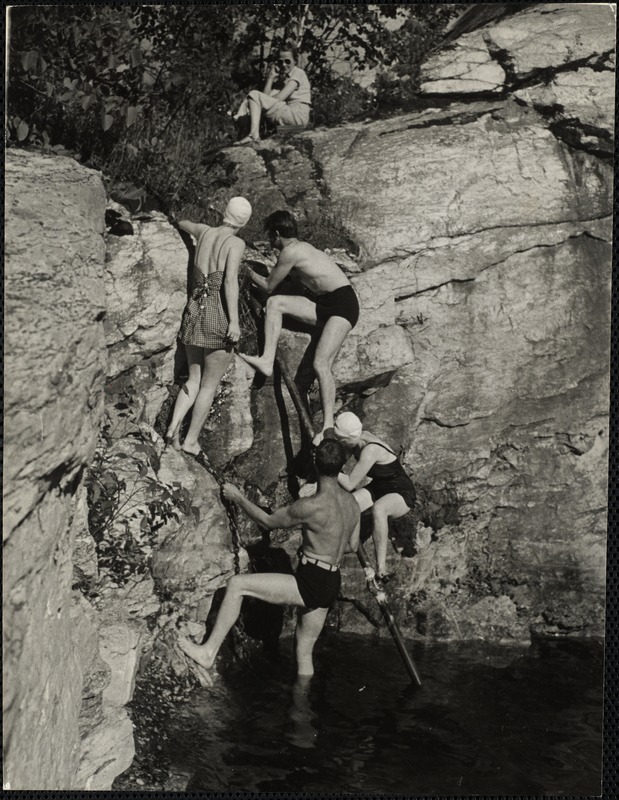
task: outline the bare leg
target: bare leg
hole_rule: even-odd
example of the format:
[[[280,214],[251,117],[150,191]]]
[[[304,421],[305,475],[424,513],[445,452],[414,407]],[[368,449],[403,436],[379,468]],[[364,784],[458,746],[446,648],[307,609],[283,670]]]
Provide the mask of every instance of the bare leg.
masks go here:
[[[307,298],[287,295],[274,295],[268,299],[266,307],[265,342],[263,354],[259,357],[239,354],[248,364],[268,376],[272,375],[278,341],[281,333],[283,315],[285,314],[312,325],[316,325],[316,305]]]
[[[351,330],[351,323],[342,317],[334,316],[329,318],[325,325],[315,353],[313,366],[316,373],[319,385],[323,415],[323,428],[314,438],[315,446],[320,443],[327,428],[333,427],[336,387],[332,372],[333,364],[346,336]]]
[[[378,574],[385,574],[387,570],[387,552],[389,519],[392,518],[396,519],[404,515],[410,510],[401,495],[394,493],[385,495],[377,500],[372,509],[373,517],[373,532],[372,536],[375,548]]]
[[[239,617],[243,596],[250,596],[277,605],[286,605],[303,606],[303,602],[294,576],[277,573],[261,573],[259,574],[236,575],[228,581],[225,597],[219,610],[214,628],[207,641],[202,645],[197,645],[185,637],[179,635],[178,642],[180,649],[202,668],[210,669],[226,636]]]
[[[362,488],[357,490],[353,493],[353,496],[357,502],[362,513],[371,507],[373,504],[372,498],[370,492],[366,488]]]
[[[314,674],[314,669],[312,656],[314,646],[323,628],[329,608],[306,609],[302,607],[298,613],[295,637],[296,641],[297,671],[299,676],[310,676]]]
[[[171,421],[167,429],[166,440],[172,444],[175,449],[180,449],[180,442],[179,437],[181,424],[186,415],[193,405],[199,392],[204,356],[204,349],[190,345],[185,345],[189,376],[186,383],[181,388],[177,396]]]
[[[260,95],[263,94],[256,91],[251,91],[248,96],[248,102],[250,118],[250,131],[249,135],[240,140],[239,143],[249,143],[253,141],[260,141],[260,122],[262,111],[262,104],[260,101]]]
[[[181,449],[185,452],[196,454],[200,452],[200,446],[198,442],[198,438],[209,414],[216,391],[223,377],[233,358],[233,353],[222,350],[204,351],[204,363],[200,387],[195,402],[190,427]]]

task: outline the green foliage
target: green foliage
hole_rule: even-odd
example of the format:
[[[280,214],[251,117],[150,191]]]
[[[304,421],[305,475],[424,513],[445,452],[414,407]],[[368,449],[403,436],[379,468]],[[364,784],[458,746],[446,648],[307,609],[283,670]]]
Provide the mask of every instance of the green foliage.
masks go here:
[[[313,105],[314,121],[315,125],[331,126],[364,118],[369,114],[373,104],[373,98],[370,92],[348,77],[343,77],[331,81],[328,86],[328,90],[315,95]]]
[[[236,134],[228,113],[249,89],[262,86],[271,57],[280,45],[297,44],[313,88],[315,124],[332,124],[404,108],[416,101],[418,64],[438,41],[446,21],[455,13],[453,5],[278,4],[130,5],[18,5],[10,9],[10,32],[7,131],[10,143],[35,146],[48,152],[71,153],[115,179],[132,180],[162,199],[170,210],[206,205],[208,190],[202,177],[215,153]],[[380,69],[375,96],[339,72],[342,61],[354,70]]]
[[[453,17],[460,13],[461,8],[454,4],[424,4],[414,6],[414,12],[406,16],[404,23],[399,29],[393,32],[389,47],[391,70],[380,69],[375,82],[376,104],[375,113],[382,116],[414,108],[419,99],[419,81],[420,67],[430,54],[441,42],[445,27]]]
[[[109,574],[118,585],[123,585],[132,576],[147,573],[158,530],[171,520],[177,520],[191,511],[190,494],[177,481],[167,485],[154,475],[160,462],[155,445],[136,430],[128,434],[124,429],[119,439],[115,439],[110,420],[103,425],[98,449],[86,477],[89,531],[96,544],[99,570]],[[131,401],[120,397],[115,405],[116,418],[132,417]],[[130,443],[129,447],[121,449],[116,443],[122,439]]]

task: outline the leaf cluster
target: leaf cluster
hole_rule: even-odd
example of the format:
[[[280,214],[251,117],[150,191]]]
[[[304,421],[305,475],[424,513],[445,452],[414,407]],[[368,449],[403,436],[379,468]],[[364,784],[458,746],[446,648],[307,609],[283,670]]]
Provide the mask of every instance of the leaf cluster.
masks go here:
[[[130,577],[146,573],[149,569],[153,547],[159,530],[169,522],[191,512],[190,494],[177,481],[167,485],[156,477],[154,470],[158,462],[158,456],[153,444],[134,434],[129,453],[116,447],[109,448],[109,441],[102,437],[99,449],[86,477],[89,531],[96,544],[99,569],[109,574],[117,585],[124,585]]]

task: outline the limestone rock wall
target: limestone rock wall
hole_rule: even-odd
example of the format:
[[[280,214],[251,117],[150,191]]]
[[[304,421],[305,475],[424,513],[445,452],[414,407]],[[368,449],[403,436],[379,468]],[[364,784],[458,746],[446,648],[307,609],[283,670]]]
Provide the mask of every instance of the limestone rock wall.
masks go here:
[[[263,216],[278,207],[294,210],[308,239],[331,252],[351,278],[360,298],[362,315],[336,362],[339,407],[352,409],[399,451],[419,490],[418,508],[392,529],[390,598],[405,634],[420,638],[527,640],[532,633],[598,635],[603,629],[607,449],[614,21],[608,6],[558,4],[461,17],[447,47],[426,63],[423,84],[428,106],[419,112],[221,151],[210,166],[211,205],[221,208],[233,193],[247,196],[257,210],[244,236],[258,239]],[[188,250],[160,214],[134,215],[113,207],[133,230],[114,225],[103,240],[105,199],[100,176],[67,159],[10,151],[7,157],[6,363],[4,493],[4,655],[5,783],[13,789],[107,789],[133,758],[132,726],[126,710],[142,660],[160,643],[163,653],[178,615],[202,624],[214,594],[236,570],[247,570],[247,553],[234,543],[215,479],[187,457],[165,448],[158,433],[178,357],[175,340],[186,295]],[[214,462],[266,506],[288,502],[295,475],[304,479],[297,414],[277,374],[261,388],[251,387],[252,371],[236,358],[203,439]],[[383,630],[354,558],[344,568],[343,599],[329,623],[350,631]],[[95,465],[111,481],[122,480],[133,504],[95,526],[84,480],[85,467]],[[282,352],[305,388],[311,383],[310,335],[289,329],[282,336]],[[266,564],[289,562],[299,535],[255,544],[256,531],[242,522],[244,538]],[[110,542],[129,560],[110,558]],[[319,423],[316,392],[309,395]],[[167,648],[174,669],[184,667]]]
[[[77,488],[93,453],[102,415],[106,357],[103,339],[104,294],[103,279],[104,243],[102,238],[105,197],[99,176],[70,160],[9,151],[6,158],[5,395],[3,576],[3,639],[5,783],[13,789],[70,789],[80,756],[78,721],[82,704],[82,690],[96,650],[96,623],[88,609],[72,595],[72,557]]]
[[[259,147],[224,150],[211,172],[236,181],[221,191],[245,194],[264,215],[277,207],[293,209],[307,238],[318,246],[347,248],[356,265],[346,267],[361,300],[361,319],[345,343],[335,365],[340,403],[359,412],[369,430],[385,437],[399,452],[418,485],[420,500],[415,515],[395,528],[392,564],[398,578],[390,592],[404,626],[413,636],[527,639],[532,631],[596,634],[603,632],[611,252],[614,17],[609,6],[555,4],[530,6],[487,23],[459,21],[464,33],[424,65],[423,80],[427,109],[386,120],[312,131],[287,139],[264,140]],[[266,486],[291,465],[290,453],[273,445],[265,462],[245,454],[235,462],[246,481]],[[310,337],[286,331],[282,345],[293,368],[300,365]],[[349,607],[341,609],[342,624],[363,631],[369,625]],[[363,586],[353,567],[345,595],[361,603]],[[259,425],[275,425],[256,392]]]
[[[108,207],[134,233],[116,236],[117,224],[106,233],[106,259],[105,282],[107,312],[104,324],[108,351],[108,385],[115,395],[123,391],[140,403],[139,416],[147,422],[153,423],[167,395],[167,388],[174,380],[176,345],[175,338],[187,296],[188,252],[180,236],[161,212],[154,212],[131,215],[121,206],[111,202]]]

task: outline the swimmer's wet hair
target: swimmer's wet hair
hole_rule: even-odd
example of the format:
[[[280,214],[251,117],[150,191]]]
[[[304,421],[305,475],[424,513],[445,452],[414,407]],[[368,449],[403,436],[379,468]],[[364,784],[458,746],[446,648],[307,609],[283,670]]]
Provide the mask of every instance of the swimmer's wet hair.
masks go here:
[[[264,221],[264,229],[270,234],[279,234],[280,237],[287,238],[298,238],[298,231],[296,219],[290,211],[284,210],[279,210],[270,214]]]
[[[322,475],[332,477],[337,476],[342,469],[347,459],[343,445],[338,441],[334,439],[323,439],[316,449],[314,460],[317,471]]]

